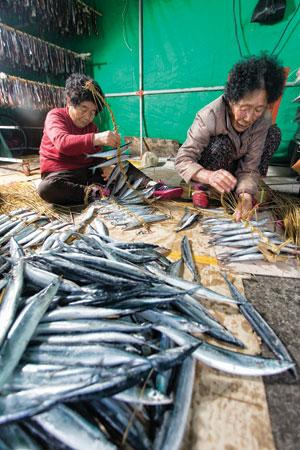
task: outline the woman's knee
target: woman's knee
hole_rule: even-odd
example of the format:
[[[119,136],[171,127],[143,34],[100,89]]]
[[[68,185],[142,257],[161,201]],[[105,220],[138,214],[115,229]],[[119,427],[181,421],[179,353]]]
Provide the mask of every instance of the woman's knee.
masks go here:
[[[279,146],[281,141],[281,131],[277,125],[273,125],[269,128],[265,142],[261,159],[259,166],[259,172],[261,176],[266,176],[269,164],[271,160],[274,153],[275,153]]]
[[[281,141],[281,131],[279,127],[275,124],[271,126],[268,131],[265,143],[265,148],[269,148],[275,152],[279,146]]]
[[[234,150],[234,147],[228,135],[218,135],[218,136],[212,137],[208,145],[209,148],[211,153],[220,155],[223,154],[227,154]]]
[[[37,189],[38,191],[39,196],[44,200],[49,203],[56,203],[58,204],[62,203],[63,199],[63,190],[59,184],[59,183],[45,179],[46,180],[42,180]]]

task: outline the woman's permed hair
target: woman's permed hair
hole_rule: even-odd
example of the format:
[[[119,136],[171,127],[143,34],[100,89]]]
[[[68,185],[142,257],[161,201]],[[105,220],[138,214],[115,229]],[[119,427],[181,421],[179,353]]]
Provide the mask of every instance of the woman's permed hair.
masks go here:
[[[77,106],[81,103],[85,101],[90,101],[96,104],[98,112],[102,111],[103,107],[103,103],[99,98],[94,96],[91,90],[90,90],[85,87],[87,82],[92,82],[94,86],[103,98],[104,95],[98,83],[90,77],[83,74],[76,73],[69,76],[66,81],[65,89],[65,93],[70,102],[72,106]]]
[[[230,71],[228,76],[228,80],[225,86],[224,93],[226,100],[235,103],[237,102],[247,95],[258,89],[265,89],[267,94],[267,100],[268,104],[275,102],[282,94],[285,82],[285,76],[284,67],[280,65],[276,58],[268,55],[263,55],[259,57],[253,56],[236,63]]]

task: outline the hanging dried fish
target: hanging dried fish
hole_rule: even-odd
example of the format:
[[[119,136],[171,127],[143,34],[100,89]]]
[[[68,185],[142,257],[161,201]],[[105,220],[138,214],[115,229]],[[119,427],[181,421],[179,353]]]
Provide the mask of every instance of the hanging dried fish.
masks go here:
[[[45,110],[55,107],[61,107],[65,104],[64,93],[64,89],[58,86],[35,82],[12,76],[8,76],[4,73],[0,73],[0,106],[11,107],[19,107],[32,109]]]
[[[80,55],[74,52],[55,45],[15,29],[0,22],[0,60],[12,67],[22,68],[27,68],[39,72],[51,73],[55,75],[62,74],[68,74],[77,72],[81,73],[85,73],[85,61]]]
[[[13,17],[14,21],[18,20],[20,24],[24,25],[24,23],[37,24],[43,29],[50,30],[57,29],[62,35],[98,35],[97,24],[97,16],[103,15],[80,0],[68,1],[70,0],[32,0],[28,1],[20,0],[0,0],[0,8],[1,14],[0,19],[2,20]]]

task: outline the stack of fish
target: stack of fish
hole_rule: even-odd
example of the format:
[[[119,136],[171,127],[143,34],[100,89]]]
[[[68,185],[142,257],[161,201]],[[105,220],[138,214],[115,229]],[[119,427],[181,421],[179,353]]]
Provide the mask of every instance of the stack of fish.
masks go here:
[[[230,218],[221,217],[217,218],[206,218],[201,221],[203,230],[213,236],[208,243],[215,245],[225,247],[222,252],[218,253],[218,258],[227,263],[236,262],[246,262],[266,259],[260,249],[261,244],[267,244],[269,248],[274,250],[276,255],[280,253],[296,256],[300,256],[300,247],[290,243],[285,243],[282,238],[278,233],[272,231],[267,227],[269,219],[265,218],[257,221],[254,220],[246,222],[235,222]]]
[[[90,448],[175,449],[180,447],[192,392],[195,359],[213,368],[237,375],[255,376],[275,374],[294,368],[294,364],[285,347],[249,303],[231,286],[233,298],[222,295],[195,282],[188,282],[177,276],[178,263],[172,263],[161,254],[158,246],[145,243],[128,243],[112,239],[103,223],[97,218],[93,220],[95,208],[91,206],[80,225],[90,224],[88,234],[82,234],[79,228],[72,231],[72,243],[63,238],[65,230],[57,230],[51,244],[45,236],[43,245],[38,252],[24,249],[12,236],[9,243],[10,251],[2,256],[11,268],[0,281],[3,294],[0,308],[0,448],[16,448],[21,445],[25,448]],[[265,358],[249,355],[205,342],[205,335],[242,349],[244,344],[213,317],[201,302],[206,300],[238,306],[275,354],[277,358]],[[182,246],[184,262],[194,271],[188,241],[184,239]]]
[[[101,209],[101,213],[106,215],[113,225],[118,226],[124,226],[124,229],[128,230],[142,226],[146,224],[166,220],[169,216],[162,214],[155,214],[155,210],[151,205],[151,200],[149,200],[155,190],[155,185],[148,187],[144,187],[146,178],[141,171],[141,176],[134,180],[127,173],[130,166],[128,162],[129,155],[123,153],[127,152],[130,142],[121,146],[120,150],[114,149],[103,152],[103,151],[86,156],[95,158],[107,159],[92,167],[92,171],[101,168],[107,167],[116,164],[106,184],[106,190],[111,189],[110,194],[110,200],[98,202],[106,207]],[[121,166],[118,164],[121,160]]]
[[[165,214],[156,214],[154,208],[149,205],[144,205],[124,204],[120,201],[110,201],[102,202],[102,206],[99,210],[99,215],[104,216],[106,220],[109,220],[111,224],[117,227],[123,227],[123,230],[129,230],[137,228],[147,224],[158,222],[165,220],[169,218],[169,216]]]
[[[42,244],[42,249],[47,249],[59,236],[59,242],[64,242],[74,233],[84,227],[94,214],[95,208],[91,207],[81,219],[79,224],[75,224],[58,220],[51,221],[47,216],[42,216],[35,211],[26,208],[22,208],[12,211],[8,214],[2,214],[0,217],[0,244],[1,254],[9,250],[9,241],[12,236],[24,249],[34,248]],[[0,267],[0,273],[4,270]]]

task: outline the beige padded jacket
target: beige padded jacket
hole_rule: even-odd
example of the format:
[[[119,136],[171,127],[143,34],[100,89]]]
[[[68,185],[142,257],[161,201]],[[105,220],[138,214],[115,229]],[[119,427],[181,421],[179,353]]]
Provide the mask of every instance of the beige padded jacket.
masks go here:
[[[180,148],[176,157],[175,166],[177,171],[182,178],[188,183],[199,170],[203,168],[197,161],[203,151],[207,146],[211,137],[219,135],[228,135],[233,144],[235,151],[234,159],[239,161],[235,175],[238,180],[236,190],[237,194],[244,192],[252,194],[256,193],[260,175],[258,169],[262,154],[264,145],[268,130],[271,125],[271,115],[268,111],[262,116],[250,127],[242,133],[238,133],[232,126],[229,114],[229,108],[223,96],[221,96],[203,108],[198,112],[192,125],[188,131],[186,140]]]

